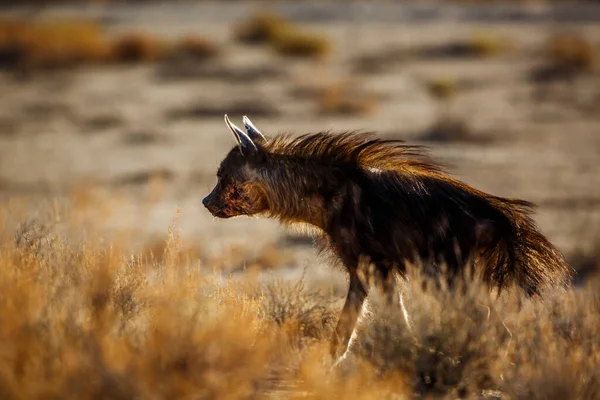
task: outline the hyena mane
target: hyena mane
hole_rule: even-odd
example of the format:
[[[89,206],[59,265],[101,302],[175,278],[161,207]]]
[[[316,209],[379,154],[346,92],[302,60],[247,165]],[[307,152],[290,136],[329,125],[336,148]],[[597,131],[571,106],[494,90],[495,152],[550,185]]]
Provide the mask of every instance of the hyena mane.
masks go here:
[[[286,223],[304,223],[314,226],[320,232],[326,247],[337,257],[350,277],[349,293],[332,344],[332,353],[336,354],[347,342],[368,290],[358,275],[359,263],[366,258],[373,265],[377,276],[384,286],[392,274],[405,275],[408,263],[422,265],[430,272],[444,272],[449,277],[462,273],[467,265],[491,287],[502,289],[510,285],[520,286],[528,295],[538,295],[544,287],[553,286],[564,287],[570,279],[570,269],[560,253],[537,229],[531,217],[533,205],[526,201],[495,196],[473,188],[451,177],[439,166],[427,159],[424,147],[408,145],[399,140],[384,140],[371,133],[345,132],[341,133],[323,132],[295,137],[283,134],[268,139],[245,117],[246,133],[225,119],[239,143],[220,164],[218,185],[203,202],[216,217],[261,214],[277,218]]]

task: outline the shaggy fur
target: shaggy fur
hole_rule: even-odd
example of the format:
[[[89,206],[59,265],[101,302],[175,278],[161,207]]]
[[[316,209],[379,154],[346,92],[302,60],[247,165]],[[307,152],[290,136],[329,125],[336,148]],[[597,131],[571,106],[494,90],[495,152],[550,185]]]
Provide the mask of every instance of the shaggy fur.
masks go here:
[[[332,353],[337,356],[347,344],[367,294],[367,288],[358,277],[360,259],[366,258],[374,265],[377,278],[386,291],[392,274],[405,276],[407,264],[419,263],[429,272],[438,273],[443,270],[448,278],[462,273],[467,265],[493,287],[501,289],[513,284],[519,286],[529,295],[538,295],[545,286],[566,286],[570,277],[570,269],[559,252],[537,229],[531,217],[532,204],[525,201],[494,196],[475,189],[449,176],[438,166],[424,159],[424,148],[404,144],[399,141],[383,140],[370,133],[316,133],[293,138],[285,134],[267,139],[245,118],[247,134],[230,125],[239,143],[222,162],[218,172],[219,180],[214,190],[203,202],[213,215],[225,218],[240,215],[264,214],[287,223],[309,223],[322,232],[324,246],[336,255],[350,277],[348,296],[332,344]]]

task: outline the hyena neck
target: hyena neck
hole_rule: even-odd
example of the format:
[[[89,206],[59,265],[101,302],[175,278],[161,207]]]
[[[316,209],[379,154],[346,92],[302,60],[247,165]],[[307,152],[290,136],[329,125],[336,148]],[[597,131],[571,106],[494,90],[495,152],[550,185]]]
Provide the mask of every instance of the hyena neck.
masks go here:
[[[326,205],[329,199],[337,193],[341,184],[339,178],[341,172],[334,167],[326,166],[312,165],[304,160],[296,160],[284,159],[274,161],[268,170],[266,177],[269,208],[270,215],[278,219],[285,224],[303,223],[311,225],[322,230],[326,230],[329,218]]]

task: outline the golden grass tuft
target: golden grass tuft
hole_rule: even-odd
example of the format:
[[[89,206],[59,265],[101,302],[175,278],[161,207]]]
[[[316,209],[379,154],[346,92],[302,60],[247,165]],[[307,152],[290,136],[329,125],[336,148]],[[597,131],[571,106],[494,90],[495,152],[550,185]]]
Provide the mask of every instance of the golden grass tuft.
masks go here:
[[[84,63],[95,63],[107,61],[111,55],[111,44],[104,36],[98,26],[92,22],[73,20],[62,20],[43,22],[29,22],[17,20],[5,20],[0,22],[0,66],[13,68],[17,67],[31,69],[66,67]]]
[[[181,39],[177,45],[177,52],[185,56],[190,56],[196,59],[200,59],[201,60],[211,58],[217,55],[219,51],[217,47],[214,43],[203,37],[196,35],[187,35]]]
[[[566,72],[589,72],[597,69],[600,61],[600,52],[597,46],[584,36],[576,33],[562,32],[551,36],[546,43],[545,54],[549,62],[553,68],[563,70]]]
[[[196,35],[189,35],[174,44],[161,40],[150,34],[138,32],[125,33],[115,37],[108,37],[99,25],[91,21],[74,20],[33,21],[6,19],[0,21],[0,68],[11,69],[37,70],[53,68],[68,68],[84,64],[131,63],[148,62],[162,60],[174,55],[182,55],[202,60],[215,56],[218,52],[216,46],[209,40]]]
[[[328,55],[331,50],[331,45],[328,39],[319,35],[313,33],[309,33],[292,31],[288,31],[284,32],[280,32],[273,44],[275,51],[282,55],[297,57],[305,57],[322,58]]]
[[[116,38],[113,43],[113,53],[116,60],[125,63],[132,63],[157,60],[166,57],[170,49],[168,45],[152,36],[147,34],[136,32],[126,33]]]
[[[250,20],[239,24],[234,27],[234,37],[238,40],[245,43],[267,43],[275,39],[279,33],[290,29],[291,23],[283,17],[279,15],[271,13],[256,13]]]
[[[429,58],[487,58],[499,56],[515,49],[515,43],[507,38],[502,36],[498,36],[486,31],[478,31],[471,34],[465,38],[431,46],[427,46],[421,49],[416,49],[416,53]]]
[[[496,36],[482,32],[477,32],[472,34],[466,42],[466,46],[473,55],[481,57],[490,57],[498,55],[510,50],[514,45],[505,38]]]
[[[250,20],[239,25],[234,28],[234,36],[240,41],[246,43],[262,43],[267,44],[279,54],[286,56],[297,57],[322,58],[328,55],[331,51],[331,44],[328,38],[318,34],[314,33],[305,32],[290,21],[276,14],[264,13],[257,13]]]

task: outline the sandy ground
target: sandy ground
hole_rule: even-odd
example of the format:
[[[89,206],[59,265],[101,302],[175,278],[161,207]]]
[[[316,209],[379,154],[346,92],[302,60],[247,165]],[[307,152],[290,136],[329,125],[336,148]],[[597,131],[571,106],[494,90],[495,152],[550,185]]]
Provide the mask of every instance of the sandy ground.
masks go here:
[[[319,62],[282,59],[266,49],[244,46],[231,40],[231,24],[261,5],[247,2],[221,3],[203,2],[191,5],[127,7],[47,8],[40,16],[84,16],[101,19],[110,33],[142,29],[170,39],[191,32],[216,40],[224,50],[218,59],[201,64],[86,68],[18,79],[8,73],[0,76],[0,196],[38,211],[52,204],[51,199],[66,195],[73,187],[91,184],[97,188],[93,195],[112,202],[111,214],[99,217],[108,231],[128,227],[144,238],[164,235],[178,208],[181,212],[177,223],[186,241],[197,242],[214,255],[236,246],[260,248],[271,244],[296,254],[286,274],[298,276],[306,265],[318,274],[322,271],[309,244],[292,245],[285,230],[272,221],[249,218],[222,221],[214,220],[199,203],[213,186],[218,163],[235,141],[221,120],[225,112],[238,122],[245,113],[268,135],[283,131],[303,133],[329,129],[357,129],[377,131],[384,136],[420,142],[443,111],[467,124],[474,137],[466,141],[428,141],[433,157],[448,166],[450,172],[470,184],[497,195],[523,198],[541,205],[536,218],[543,232],[567,254],[594,249],[600,241],[600,75],[592,75],[565,82],[542,84],[531,81],[531,74],[542,62],[540,51],[547,36],[560,29],[572,27],[600,44],[600,29],[598,8],[584,8],[568,13],[537,7],[517,12],[509,8],[411,6],[407,5],[329,6],[279,4],[275,6],[311,29],[333,38],[334,52],[328,60]],[[298,89],[344,81],[380,98],[376,110],[368,115],[326,115],[319,112],[315,100],[298,94]],[[489,58],[434,56],[401,56],[406,49],[423,49],[470,37],[480,31],[514,44],[514,50]],[[444,110],[426,90],[427,81],[447,77],[460,82],[462,89]],[[357,59],[366,56],[379,60],[376,72],[359,71]]]

